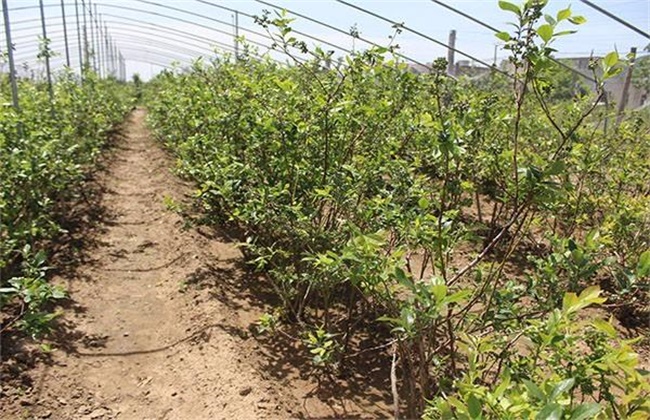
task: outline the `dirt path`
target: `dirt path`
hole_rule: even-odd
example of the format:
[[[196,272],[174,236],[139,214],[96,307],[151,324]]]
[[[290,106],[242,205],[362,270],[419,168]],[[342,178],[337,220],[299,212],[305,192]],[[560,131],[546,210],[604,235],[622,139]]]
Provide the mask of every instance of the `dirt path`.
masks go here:
[[[233,287],[251,280],[241,266],[241,255],[232,243],[200,228],[188,227],[182,217],[169,209],[171,203],[183,202],[192,189],[169,172],[173,162],[151,138],[144,125],[145,111],[138,108],[127,117],[122,137],[99,180],[104,192],[101,201],[105,214],[87,261],[79,265],[72,275],[62,275],[56,280],[66,283],[74,304],[66,312],[64,323],[70,331],[51,355],[51,363],[37,365],[30,374],[31,384],[24,395],[4,391],[1,417],[112,419],[272,418],[361,415],[374,417],[386,413],[379,397],[356,403],[352,390],[345,389],[345,397],[319,394],[313,391],[313,384],[279,357],[262,357],[269,350],[250,337],[248,330],[265,308],[249,296],[232,293]],[[290,348],[277,350],[292,352]]]

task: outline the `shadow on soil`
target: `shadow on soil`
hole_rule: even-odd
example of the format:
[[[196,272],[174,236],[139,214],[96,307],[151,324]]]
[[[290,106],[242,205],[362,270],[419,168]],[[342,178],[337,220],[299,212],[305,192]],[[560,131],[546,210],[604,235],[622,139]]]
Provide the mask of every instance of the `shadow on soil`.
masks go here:
[[[43,249],[51,250],[48,260],[48,266],[56,267],[50,271],[50,276],[65,279],[67,289],[73,281],[93,281],[90,277],[80,273],[79,267],[85,264],[92,264],[92,250],[103,244],[97,239],[106,225],[114,219],[103,204],[102,199],[106,191],[98,181],[98,175],[107,170],[106,165],[115,149],[122,147],[123,135],[120,127],[109,133],[110,139],[106,144],[101,160],[97,162],[93,170],[88,172],[81,184],[66,197],[62,198],[61,202],[55,210],[55,220],[63,231],[51,240],[41,242],[38,246]],[[51,365],[52,361],[46,349],[40,346],[26,333],[13,328],[12,322],[20,318],[21,308],[18,303],[6,305],[0,315],[1,326],[4,332],[0,332],[0,385],[5,385],[7,389],[19,392],[34,387],[30,372],[37,364]],[[67,352],[76,352],[78,344],[87,347],[104,346],[105,338],[87,336],[76,328],[72,323],[59,319],[55,319],[44,334],[42,342]],[[71,299],[63,299],[43,309],[49,312],[54,312],[59,309],[76,313],[84,313],[87,308]],[[0,399],[4,396],[0,388]]]
[[[343,418],[384,417],[391,401],[389,372],[391,361],[386,351],[369,352],[350,359],[336,372],[316,370],[310,360],[308,349],[301,343],[299,327],[290,325],[283,327],[283,332],[270,335],[258,335],[256,320],[248,323],[225,319],[220,327],[232,336],[245,340],[255,340],[262,348],[264,364],[261,369],[276,381],[289,386],[297,380],[303,381],[306,392],[303,396],[305,403],[308,398],[316,398],[329,407],[331,415],[324,418]],[[255,308],[264,313],[281,304],[268,279],[252,271],[242,259],[221,260],[219,266],[205,264],[186,279],[186,285],[207,291],[211,297],[238,314]],[[350,354],[378,346],[384,334],[373,331],[370,324],[362,327],[361,339],[352,344]],[[214,233],[215,238],[232,241],[237,234],[233,232]],[[357,409],[350,413],[345,409],[352,406],[362,407],[364,415],[357,415],[362,410]],[[303,417],[309,418],[308,406],[303,405]],[[310,383],[315,383],[309,391]],[[212,236],[202,232],[205,237]]]

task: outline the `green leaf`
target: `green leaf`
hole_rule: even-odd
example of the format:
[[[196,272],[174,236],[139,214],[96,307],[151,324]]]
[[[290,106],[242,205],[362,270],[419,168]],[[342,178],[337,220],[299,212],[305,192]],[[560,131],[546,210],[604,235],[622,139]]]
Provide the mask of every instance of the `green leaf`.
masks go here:
[[[48,353],[52,353],[54,350],[51,345],[52,344],[46,343],[41,343],[39,347],[40,347],[41,351],[47,354]]]
[[[511,377],[509,369],[505,369],[504,372],[501,377],[501,381],[499,385],[498,385],[493,393],[496,398],[501,398],[501,397],[505,392],[509,386],[511,382]]]
[[[551,25],[554,26],[558,23],[557,22],[551,15],[545,14],[544,16],[545,20]]]
[[[529,380],[523,378],[523,382],[527,389],[529,394],[539,401],[544,401],[546,400],[546,396],[538,386]]]
[[[553,161],[547,168],[545,172],[546,175],[549,176],[561,174],[566,168],[566,164],[562,161]]]
[[[406,287],[410,290],[414,292],[416,291],[415,285],[411,278],[406,273],[402,268],[396,266],[395,271],[395,276],[399,284],[400,284]]]
[[[545,24],[540,26],[537,30],[538,35],[540,36],[545,43],[547,43],[552,39],[553,35],[553,28],[550,24]]]
[[[638,263],[636,269],[636,273],[637,277],[645,277],[650,275],[650,250],[647,250],[640,255]]]
[[[390,324],[397,325],[401,322],[401,320],[397,318],[394,318],[386,316],[382,316],[376,319],[380,322],[385,322]]]
[[[613,67],[615,68],[611,68],[606,71],[603,76],[603,79],[609,79],[619,74],[623,71],[623,68],[621,67]]]
[[[512,3],[506,1],[500,0],[498,3],[499,7],[503,10],[512,12],[518,15],[519,16],[521,15],[521,11],[519,7]]]
[[[606,299],[599,297],[601,292],[600,287],[596,286],[590,286],[582,291],[579,296],[579,300],[583,303],[585,303],[588,305],[595,303],[603,303]]]
[[[597,286],[592,286],[587,288],[578,296],[573,293],[566,293],[563,299],[563,310],[568,313],[572,313],[594,304],[599,304],[605,302],[606,299],[600,297],[601,289]]]
[[[582,404],[574,409],[570,418],[570,420],[584,420],[592,418],[598,414],[601,410],[601,406],[596,403],[586,403]]]
[[[572,12],[571,12],[570,8],[566,8],[557,12],[557,21],[559,22],[568,18],[571,17]]]
[[[563,412],[562,406],[556,403],[549,403],[539,412],[535,418],[537,420],[561,420]]]
[[[565,31],[555,32],[554,35],[555,37],[564,36],[574,34],[578,32],[575,30],[563,30]]]
[[[469,290],[462,290],[448,296],[445,300],[446,303],[456,303],[460,302],[464,300],[472,294],[473,293]]]
[[[608,54],[603,58],[603,62],[606,68],[610,68],[616,65],[619,61],[619,56],[618,52],[614,51]]]
[[[45,263],[47,257],[45,252],[41,250],[35,255],[34,260],[34,265],[39,267]]]
[[[477,419],[481,418],[482,410],[480,402],[474,395],[470,395],[467,401],[469,414],[471,419]]]
[[[562,308],[565,312],[569,312],[571,308],[572,308],[578,304],[578,298],[576,294],[572,292],[567,292],[563,297],[563,301]]]
[[[592,326],[598,330],[606,334],[610,337],[614,338],[616,335],[616,331],[612,324],[604,320],[598,319],[593,321],[592,322]]]
[[[62,299],[66,297],[66,293],[64,289],[60,287],[54,287],[52,290],[52,298],[57,299]]]
[[[503,31],[501,32],[497,32],[495,35],[497,38],[505,42],[509,42],[511,39],[510,33]]]
[[[549,398],[550,401],[554,401],[558,397],[565,393],[573,387],[575,383],[575,378],[570,378],[565,380],[564,380],[557,384],[554,388]]]
[[[447,286],[442,284],[438,284],[431,287],[431,292],[434,296],[436,301],[436,303],[442,302],[442,301],[445,297],[447,293]]]
[[[584,24],[587,20],[585,17],[581,16],[573,16],[568,18],[569,22],[573,23],[571,24],[579,25]]]

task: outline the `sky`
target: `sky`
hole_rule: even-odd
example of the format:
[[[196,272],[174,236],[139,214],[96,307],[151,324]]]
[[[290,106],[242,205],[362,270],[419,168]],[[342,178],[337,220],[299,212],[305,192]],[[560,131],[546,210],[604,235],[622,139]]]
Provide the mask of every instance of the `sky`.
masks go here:
[[[215,56],[214,47],[219,48],[219,55],[233,50],[234,42],[236,10],[239,34],[261,53],[269,52],[269,34],[250,17],[277,6],[325,23],[328,27],[300,17],[291,24],[294,30],[310,36],[294,35],[311,46],[320,45],[327,50],[334,50],[339,57],[347,50],[363,50],[370,44],[349,35],[351,27],[355,27],[361,38],[379,45],[398,45],[401,54],[419,62],[426,63],[447,55],[446,48],[429,39],[404,30],[393,39],[394,30],[391,23],[334,0],[267,0],[271,5],[251,0],[90,0],[93,12],[105,28],[96,38],[106,40],[106,32],[126,60],[127,78],[136,73],[147,79],[176,62],[186,65],[199,56]],[[400,23],[445,45],[452,29],[456,31],[456,48],[467,56],[456,54],[456,60],[482,61],[492,65],[495,55],[498,63],[508,55],[493,32],[429,0],[346,0],[347,2],[381,16],[390,21]],[[603,55],[616,49],[623,54],[637,46],[640,52],[650,41],[632,30],[576,0],[550,0],[546,12],[554,16],[560,10],[570,6],[573,14],[584,16],[588,22],[576,28],[578,33],[561,38],[554,46],[559,57]],[[41,27],[38,0],[7,0],[16,61],[20,71],[41,74],[45,65],[37,58]],[[507,30],[514,15],[499,9],[497,0],[441,0],[446,4],[500,30]],[[596,4],[642,30],[650,33],[650,0],[591,0]],[[61,69],[66,63],[61,0],[44,0],[46,27],[52,50],[58,55],[52,59],[52,68]],[[71,68],[78,69],[80,63],[74,0],[64,0]],[[6,51],[5,27],[3,22],[0,37],[0,51]],[[275,59],[285,61],[286,57],[278,52],[271,52]],[[98,62],[104,48],[105,42],[97,52]],[[79,10],[83,10],[82,1],[76,0]],[[92,33],[88,24],[87,33],[90,42]],[[0,71],[6,71],[6,64],[0,63]],[[564,29],[572,29],[574,25],[566,24]],[[83,28],[83,19],[80,13],[80,28]]]

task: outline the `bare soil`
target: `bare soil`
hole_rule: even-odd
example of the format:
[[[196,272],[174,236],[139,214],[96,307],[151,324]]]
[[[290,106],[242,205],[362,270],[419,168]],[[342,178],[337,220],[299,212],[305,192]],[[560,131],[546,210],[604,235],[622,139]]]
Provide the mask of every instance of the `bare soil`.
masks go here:
[[[4,335],[0,369],[0,418],[113,419],[377,418],[390,416],[388,377],[369,366],[367,372],[340,379],[328,379],[318,383],[308,377],[308,364],[295,342],[263,339],[254,334],[255,323],[268,308],[269,296],[265,280],[247,271],[241,253],[226,233],[194,225],[170,208],[190,200],[192,187],[172,174],[173,160],[153,141],[144,124],[146,112],[137,108],[129,115],[106,160],[106,168],[96,176],[96,197],[89,188],[87,199],[93,204],[74,216],[83,222],[70,227],[67,250],[54,259],[58,269],[53,281],[66,285],[70,295],[54,333],[48,339],[54,351],[45,353],[24,337]]]

